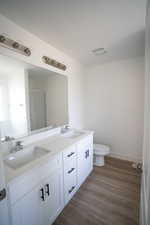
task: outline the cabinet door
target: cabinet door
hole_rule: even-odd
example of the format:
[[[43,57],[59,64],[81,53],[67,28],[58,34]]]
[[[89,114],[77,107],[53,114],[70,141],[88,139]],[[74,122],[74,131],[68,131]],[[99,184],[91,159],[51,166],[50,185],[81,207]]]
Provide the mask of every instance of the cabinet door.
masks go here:
[[[42,209],[44,205],[44,201],[42,201],[41,196],[41,188],[39,185],[38,187],[34,189],[29,193],[22,198],[23,199],[18,200],[15,204],[11,206],[12,214],[12,224],[15,225],[44,225],[42,219]]]
[[[85,154],[84,152],[85,156],[85,169],[86,173],[85,173],[87,177],[92,170],[93,168],[93,145],[89,144],[87,148],[85,150]]]
[[[88,139],[87,142],[82,142],[78,144],[78,161],[77,159],[78,165],[78,182],[79,186],[82,184],[91,171],[93,167],[93,144],[92,142],[88,142]]]
[[[25,195],[22,199],[18,199],[16,203],[11,206],[12,218],[12,225],[50,225],[55,219],[62,209],[63,207],[63,198],[62,173],[60,169],[55,171],[52,175],[42,181],[40,186],[36,187],[32,191]]]
[[[44,181],[44,185],[45,193],[46,197],[44,207],[42,208],[43,224],[44,225],[49,225],[53,223],[57,216],[59,214],[63,207],[63,194],[62,177],[62,171],[58,170],[56,171]]]
[[[8,212],[7,197],[5,194],[6,193],[5,190],[6,190],[5,187],[6,189],[5,182],[5,178],[4,180],[5,176],[4,173],[3,162],[2,157],[1,150],[0,148],[0,225],[8,225],[9,223],[8,219],[9,217]],[[0,147],[1,148],[1,145]]]
[[[78,179],[78,184],[80,185],[84,182],[86,175],[86,166],[85,153],[85,149],[78,149],[78,177],[77,175]]]

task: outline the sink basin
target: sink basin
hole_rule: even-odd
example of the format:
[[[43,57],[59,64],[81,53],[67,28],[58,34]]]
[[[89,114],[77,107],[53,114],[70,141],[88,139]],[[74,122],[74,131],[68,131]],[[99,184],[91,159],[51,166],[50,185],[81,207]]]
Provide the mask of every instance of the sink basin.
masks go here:
[[[81,132],[72,130],[70,131],[65,132],[67,133],[62,134],[63,137],[70,138],[76,138],[84,134],[85,133]]]
[[[29,147],[27,148],[26,148],[20,151],[9,155],[4,159],[4,163],[8,166],[13,169],[18,169],[28,164],[33,161],[34,161],[38,159],[49,153],[50,151],[47,150],[40,147]]]

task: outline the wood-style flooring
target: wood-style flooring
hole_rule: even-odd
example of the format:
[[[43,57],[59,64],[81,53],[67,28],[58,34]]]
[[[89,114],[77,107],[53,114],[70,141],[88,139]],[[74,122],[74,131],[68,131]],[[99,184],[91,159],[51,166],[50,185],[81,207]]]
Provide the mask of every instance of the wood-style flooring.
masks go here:
[[[95,167],[91,174],[80,188],[73,198],[58,217],[53,225],[138,225],[139,210],[140,182],[140,174],[136,170],[131,168],[131,163],[129,162],[111,158],[110,157],[106,159],[106,165],[103,167]]]

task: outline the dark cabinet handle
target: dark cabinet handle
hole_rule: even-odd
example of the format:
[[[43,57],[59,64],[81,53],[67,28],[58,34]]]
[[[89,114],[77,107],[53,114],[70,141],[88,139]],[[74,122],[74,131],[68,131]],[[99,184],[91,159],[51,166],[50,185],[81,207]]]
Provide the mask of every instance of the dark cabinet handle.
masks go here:
[[[87,159],[89,156],[89,151],[88,149],[85,153],[85,158]]]
[[[71,186],[73,187],[68,191],[69,193],[69,194],[74,190],[75,186]]]
[[[6,198],[6,189],[4,189],[0,191],[0,201],[1,201]]]
[[[89,150],[87,150],[87,157],[89,157]]]
[[[71,153],[67,155],[67,157],[71,157],[75,152],[71,152]]]
[[[40,189],[41,193],[41,197],[42,201],[45,201],[45,196],[44,189],[42,188]]]
[[[72,173],[75,169],[76,168],[71,168],[68,172],[68,174]]]
[[[49,184],[46,184],[45,186],[46,190],[45,191],[49,197],[50,193]]]

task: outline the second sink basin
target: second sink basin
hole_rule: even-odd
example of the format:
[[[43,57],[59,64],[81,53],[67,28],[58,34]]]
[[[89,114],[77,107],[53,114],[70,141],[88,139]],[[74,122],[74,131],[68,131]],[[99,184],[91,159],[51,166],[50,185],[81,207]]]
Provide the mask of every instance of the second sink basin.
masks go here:
[[[8,166],[13,169],[18,169],[28,164],[33,161],[34,161],[38,159],[49,153],[50,151],[47,150],[40,147],[29,147],[27,148],[26,148],[20,151],[9,155],[4,159],[4,163]]]
[[[83,132],[71,130],[69,131],[65,132],[67,133],[62,134],[63,137],[70,138],[76,138],[84,134]]]

